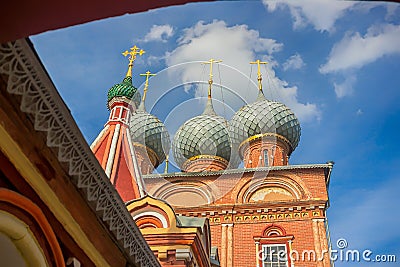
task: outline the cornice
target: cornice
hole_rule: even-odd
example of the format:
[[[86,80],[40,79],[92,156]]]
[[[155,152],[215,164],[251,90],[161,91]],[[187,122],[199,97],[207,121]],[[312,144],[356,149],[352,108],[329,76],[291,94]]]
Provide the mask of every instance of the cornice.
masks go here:
[[[219,171],[195,172],[181,172],[157,174],[144,175],[143,178],[146,179],[169,178],[182,177],[189,177],[212,176],[218,176],[230,174],[258,173],[273,171],[297,170],[308,169],[318,169],[331,170],[333,167],[333,163],[327,163],[325,164],[308,164],[294,165],[272,166],[266,167],[248,168],[234,169],[230,169]]]
[[[288,203],[252,203],[236,205],[210,205],[207,207],[201,207],[195,211],[194,211],[189,208],[176,208],[176,213],[180,215],[196,217],[208,217],[211,225],[231,223],[237,224],[246,223],[273,222],[282,221],[304,220],[317,219],[324,219],[327,206],[327,202],[323,200],[313,199],[314,200],[296,201],[298,202]]]

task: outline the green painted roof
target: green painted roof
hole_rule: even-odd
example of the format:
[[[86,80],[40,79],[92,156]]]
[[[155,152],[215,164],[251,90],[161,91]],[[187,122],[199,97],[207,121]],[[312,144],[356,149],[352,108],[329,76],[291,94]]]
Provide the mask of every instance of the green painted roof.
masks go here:
[[[109,89],[107,96],[107,102],[111,101],[114,97],[125,97],[133,100],[136,106],[138,106],[140,102],[141,97],[139,92],[138,92],[136,87],[133,86],[132,81],[132,77],[128,76],[126,77],[125,77],[121,83],[116,84]]]

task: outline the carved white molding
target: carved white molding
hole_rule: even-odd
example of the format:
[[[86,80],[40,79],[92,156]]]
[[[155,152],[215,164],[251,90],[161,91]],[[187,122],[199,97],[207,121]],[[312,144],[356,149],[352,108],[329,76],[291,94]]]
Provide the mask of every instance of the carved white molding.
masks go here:
[[[140,232],[115,189],[111,184],[100,165],[87,144],[66,106],[27,40],[22,39],[4,44],[0,44],[0,74],[8,77],[7,90],[10,94],[21,95],[20,110],[32,115],[35,130],[47,132],[47,146],[58,149],[58,161],[67,163],[67,170],[71,178],[72,183],[77,187],[87,200],[89,205],[98,217],[105,225],[117,241],[118,245],[123,248],[129,256],[129,261],[143,267],[161,266]]]
[[[163,229],[164,228],[168,228],[168,222],[166,218],[161,214],[157,212],[152,211],[148,211],[146,212],[142,212],[134,216],[133,217],[133,218],[135,221],[141,218],[150,217],[155,217],[161,221]]]

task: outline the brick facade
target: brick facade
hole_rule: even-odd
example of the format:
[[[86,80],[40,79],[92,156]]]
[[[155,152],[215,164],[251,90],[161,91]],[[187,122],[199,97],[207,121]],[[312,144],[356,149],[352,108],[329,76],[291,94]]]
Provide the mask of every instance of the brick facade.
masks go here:
[[[321,252],[328,249],[328,241],[326,236],[325,221],[326,210],[329,206],[327,189],[332,165],[328,163],[319,165],[279,166],[267,168],[249,169],[202,173],[186,173],[145,176],[147,190],[156,197],[160,197],[172,203],[177,214],[198,217],[208,217],[210,222],[212,246],[218,247],[221,267],[236,266],[240,267],[257,266],[257,249],[256,240],[267,226],[274,225],[283,229],[287,236],[293,236],[293,240],[285,241],[288,247],[288,252],[295,259],[291,263],[302,266],[331,266],[326,254],[322,261],[317,261],[321,256]],[[189,200],[197,194],[203,194],[205,199],[210,199],[209,203],[195,206]],[[281,244],[280,238],[273,236],[265,242]],[[181,187],[198,188],[198,192],[191,193]],[[263,241],[260,241],[259,248],[260,250]],[[315,259],[311,251],[315,251]],[[165,190],[171,193],[164,194]]]

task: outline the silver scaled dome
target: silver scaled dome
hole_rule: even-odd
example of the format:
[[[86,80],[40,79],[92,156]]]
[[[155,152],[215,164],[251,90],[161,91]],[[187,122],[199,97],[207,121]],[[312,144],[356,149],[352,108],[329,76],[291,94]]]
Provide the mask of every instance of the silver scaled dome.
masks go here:
[[[164,124],[155,116],[146,112],[144,106],[144,102],[142,101],[138,109],[132,115],[130,121],[130,130],[131,140],[136,143],[138,143],[147,147],[154,151],[158,159],[158,163],[156,167],[164,161],[170,149],[170,138],[167,130]]]
[[[250,137],[260,134],[268,134],[268,133],[280,135],[287,139],[291,147],[291,152],[296,148],[300,140],[301,130],[300,124],[294,113],[286,106],[279,102],[267,100],[264,96],[261,91],[256,102],[244,106],[234,114],[230,122],[230,130],[231,138],[237,146]]]
[[[228,129],[228,122],[222,117],[217,115],[214,111],[212,106],[211,99],[209,99],[203,114],[190,119],[183,124],[177,131],[174,137],[172,148],[175,161],[181,168],[187,160],[196,156],[206,155],[211,156],[217,156],[222,158],[229,162],[231,155],[231,144]]]

